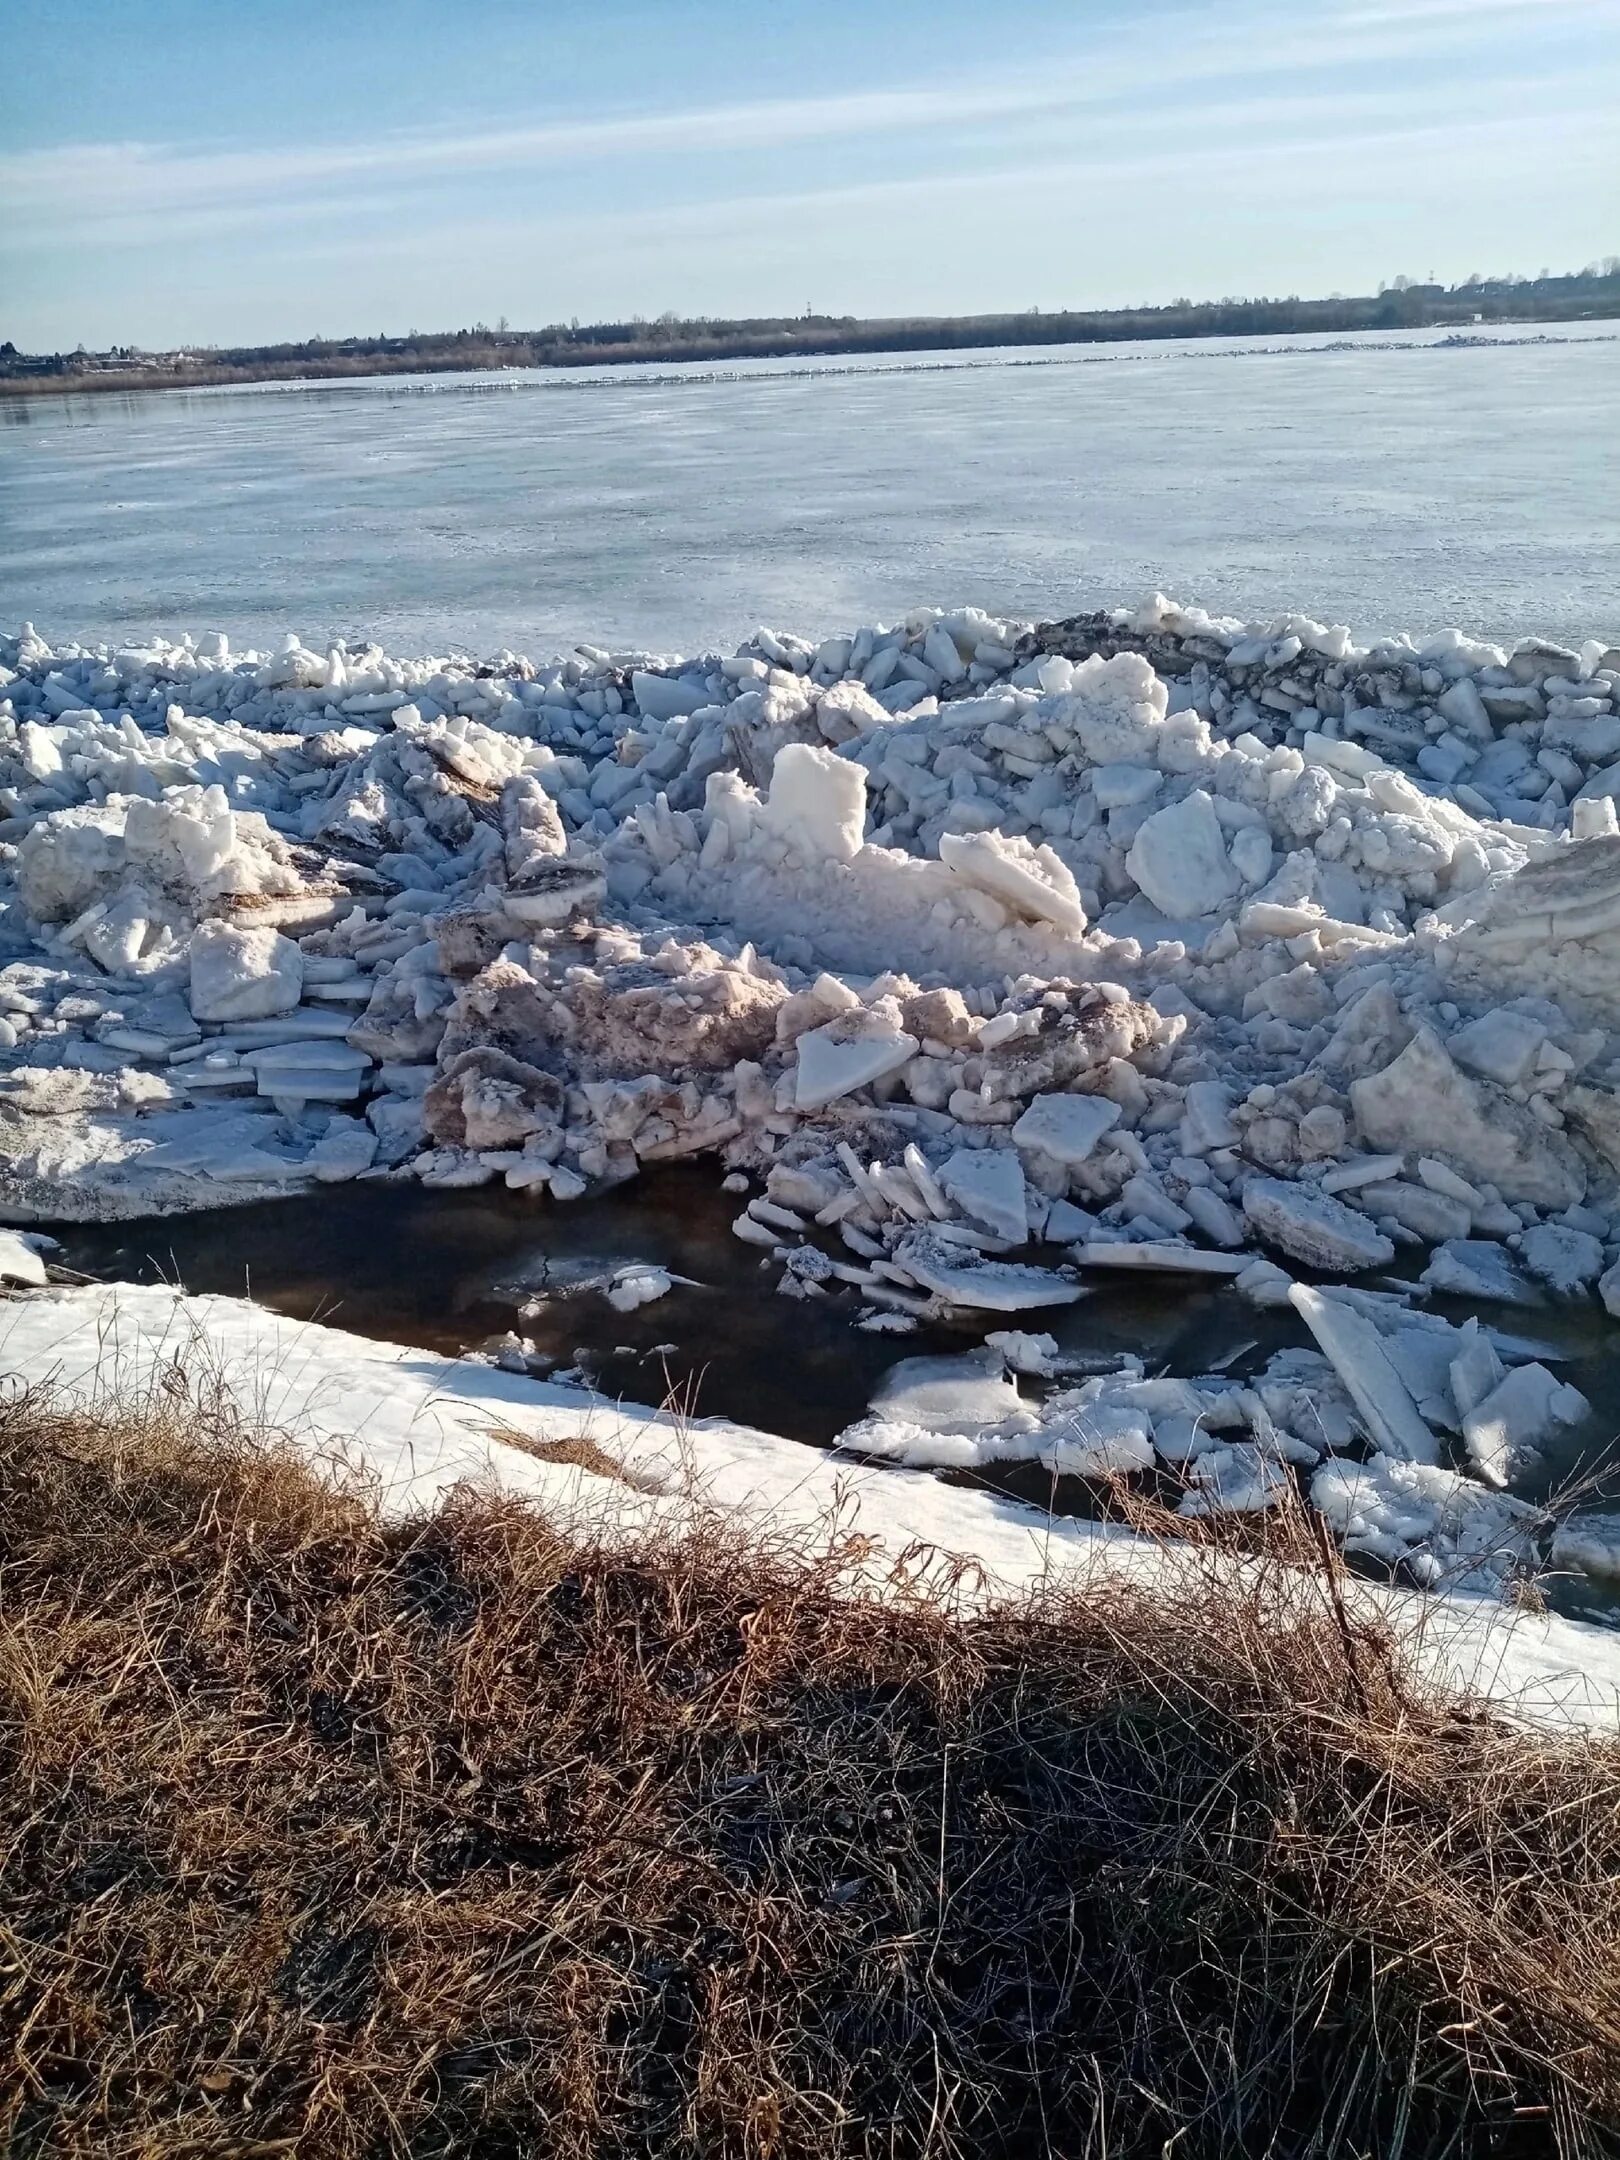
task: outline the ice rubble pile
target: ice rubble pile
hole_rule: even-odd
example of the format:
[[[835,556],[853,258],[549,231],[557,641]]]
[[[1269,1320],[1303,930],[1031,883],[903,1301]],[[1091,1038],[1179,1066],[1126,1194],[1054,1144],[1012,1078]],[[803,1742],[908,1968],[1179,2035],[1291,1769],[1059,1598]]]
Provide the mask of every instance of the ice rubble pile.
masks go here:
[[[1538,1450],[1587,1414],[1584,1399],[1538,1360],[1536,1341],[1471,1320],[1460,1328],[1385,1291],[1293,1284],[1289,1295],[1322,1347],[1281,1351],[1247,1382],[1220,1375],[1145,1377],[1140,1360],[1124,1359],[1115,1371],[1075,1379],[1086,1360],[1064,1358],[1054,1337],[994,1332],[977,1352],[904,1360],[889,1373],[867,1417],[841,1435],[841,1444],[861,1454],[917,1466],[958,1471],[1033,1462],[1055,1475],[1101,1478],[1153,1473],[1181,1489],[1176,1511],[1185,1518],[1261,1512],[1284,1501],[1301,1473],[1310,1499],[1348,1549],[1403,1568],[1423,1586],[1497,1587],[1548,1561],[1620,1578],[1620,1519],[1591,1514],[1562,1522],[1504,1488],[1536,1474]],[[1056,1383],[1041,1399],[1020,1392],[1019,1373]],[[1442,1439],[1450,1444],[1463,1472],[1442,1462]]]
[[[16,1220],[195,1208],[369,1173],[578,1195],[658,1159],[713,1152],[747,1200],[736,1222],[794,1296],[846,1298],[867,1325],[903,1329],[945,1308],[1002,1314],[1074,1302],[1105,1268],[1223,1274],[1260,1303],[1300,1299],[1289,1268],[1346,1278],[1424,1249],[1423,1286],[1301,1306],[1330,1370],[1347,1376],[1359,1465],[1234,1388],[1166,1414],[1240,1441],[1164,1447],[1152,1418],[1113,1450],[1109,1381],[1012,1432],[968,1424],[956,1437],[1079,1465],[1051,1420],[1101,1424],[1104,1469],[1179,1462],[1190,1509],[1256,1505],[1314,1447],[1313,1495],[1350,1542],[1471,1556],[1469,1506],[1518,1522],[1502,1497],[1577,1405],[1534,1357],[1503,1367],[1491,1416],[1434,1375],[1484,1353],[1411,1302],[1432,1291],[1499,1306],[1593,1297],[1620,1312],[1620,650],[1389,640],[1369,648],[1303,617],[1249,627],[1155,600],[1036,628],[936,609],[819,644],[761,630],[734,656],[673,663],[582,648],[560,663],[400,661],[375,648],[233,656],[224,641],[54,652],[30,630],[0,645],[0,1200]],[[876,1415],[863,1438],[889,1453],[914,1419]]]

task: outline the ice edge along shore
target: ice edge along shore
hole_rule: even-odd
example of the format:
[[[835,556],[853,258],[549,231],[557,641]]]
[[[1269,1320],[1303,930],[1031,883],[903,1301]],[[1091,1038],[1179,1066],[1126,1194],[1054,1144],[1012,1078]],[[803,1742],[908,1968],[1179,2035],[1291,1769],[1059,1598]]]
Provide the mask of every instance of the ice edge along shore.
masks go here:
[[[896,1567],[914,1589],[946,1588],[963,1609],[1060,1585],[1131,1583],[1172,1598],[1181,1579],[1283,1584],[1274,1572],[1234,1556],[1147,1542],[1115,1526],[1040,1514],[1016,1502],[823,1454],[722,1419],[686,1422],[632,1405],[613,1405],[468,1360],[451,1360],[272,1314],[245,1301],[124,1285],[38,1295],[0,1308],[0,1363],[66,1407],[128,1411],[161,1394],[171,1369],[185,1369],[201,1397],[224,1388],[252,1428],[286,1437],[313,1462],[370,1492],[387,1513],[428,1508],[461,1483],[532,1500],[554,1520],[613,1543],[693,1530],[717,1518],[769,1541],[778,1552],[813,1557],[857,1535],[867,1558],[845,1578],[852,1592],[892,1593]],[[1481,1696],[1533,1726],[1620,1732],[1620,1638],[1564,1618],[1465,1595],[1442,1599],[1350,1580],[1341,1589],[1353,1609],[1393,1628],[1417,1671],[1433,1686]]]

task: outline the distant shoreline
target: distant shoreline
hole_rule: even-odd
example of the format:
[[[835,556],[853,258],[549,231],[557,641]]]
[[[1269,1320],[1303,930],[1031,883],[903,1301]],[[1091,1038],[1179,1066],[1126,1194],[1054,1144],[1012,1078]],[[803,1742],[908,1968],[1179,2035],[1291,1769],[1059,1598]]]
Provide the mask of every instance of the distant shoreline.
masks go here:
[[[939,352],[1002,347],[1054,348],[1101,343],[1183,342],[1215,336],[1289,337],[1401,329],[1446,331],[1488,326],[1536,326],[1620,318],[1620,274],[1480,288],[1415,287],[1352,299],[1230,302],[1136,310],[869,321],[820,317],[733,323],[631,323],[513,333],[483,329],[401,339],[359,339],[224,350],[143,365],[134,360],[97,363],[99,356],[0,356],[0,396],[40,397],[403,375]]]

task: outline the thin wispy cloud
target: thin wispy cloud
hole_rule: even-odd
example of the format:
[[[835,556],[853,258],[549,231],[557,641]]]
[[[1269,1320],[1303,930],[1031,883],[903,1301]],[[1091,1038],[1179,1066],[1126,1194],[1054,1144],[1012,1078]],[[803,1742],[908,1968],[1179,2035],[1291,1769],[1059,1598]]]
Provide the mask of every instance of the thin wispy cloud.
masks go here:
[[[1240,86],[1402,54],[1416,35],[1430,43],[1477,27],[1482,18],[1620,16],[1620,0],[1408,0],[1404,3],[1325,11],[1304,30],[1293,11],[1186,17],[1147,47],[1133,37],[1123,50],[1093,52],[1082,62],[999,78],[958,72],[947,82],[851,91],[828,97],[765,98],[681,109],[640,110],[610,103],[588,113],[526,125],[490,125],[487,118],[342,142],[279,142],[231,149],[140,139],[0,152],[0,199],[17,221],[85,225],[236,199],[267,203],[343,188],[542,170],[551,165],[651,159],[689,162],[850,138],[887,140],[1106,112],[1137,96],[1162,104],[1184,91],[1225,78]]]
[[[1417,85],[1393,85],[1366,94],[1325,93],[1294,97],[1283,120],[1265,98],[1241,97],[1209,107],[1210,128],[1199,137],[1167,139],[1161,130],[1147,137],[1131,115],[1104,119],[1058,154],[1032,155],[1015,143],[969,170],[925,172],[851,183],[831,175],[811,186],[785,176],[777,185],[699,198],[585,211],[535,210],[525,201],[472,221],[439,204],[441,239],[531,231],[582,236],[631,230],[702,231],[735,217],[818,205],[880,210],[887,204],[1050,186],[1090,176],[1263,167],[1306,150],[1315,156],[1336,135],[1351,139],[1365,156],[1414,140],[1472,142],[1525,136],[1525,122],[1517,112],[1476,112],[1463,122],[1436,121],[1428,91]],[[149,212],[126,210],[116,216],[112,238],[136,241],[155,230],[169,237],[214,236],[291,221],[298,231],[333,214],[329,201],[200,203],[163,213],[155,228]],[[388,217],[395,197],[361,190],[343,195],[342,222]],[[420,226],[405,221],[395,233],[366,242],[408,256],[423,245]],[[1558,88],[1556,77],[1525,82],[1528,96]]]
[[[521,234],[556,244],[580,246],[633,236],[655,250],[677,239],[719,239],[752,231],[763,234],[804,213],[845,213],[870,221],[898,208],[949,207],[954,200],[985,208],[1035,192],[1063,201],[1065,184],[1105,181],[1118,187],[1149,178],[1205,177],[1222,171],[1252,173],[1263,186],[1268,168],[1319,168],[1322,137],[1318,122],[1328,116],[1331,100],[1305,101],[1294,129],[1252,144],[1213,138],[1187,147],[1165,144],[1086,152],[967,173],[939,173],[854,184],[837,183],[615,211],[594,211],[555,217],[539,225],[513,213],[450,220],[440,236],[455,247],[510,244]],[[1458,144],[1501,160],[1520,152],[1519,163],[1545,157],[1550,139],[1563,139],[1557,121],[1530,129],[1518,116],[1476,117],[1458,127],[1420,116],[1421,93],[1391,94],[1383,125],[1357,130],[1358,145],[1372,160],[1397,147],[1419,154]],[[421,242],[401,231],[369,247],[407,258]],[[1603,145],[1591,143],[1587,161],[1596,164],[1607,154]],[[1373,179],[1363,184],[1377,191],[1376,162]]]
[[[194,151],[179,145],[139,141],[0,154],[0,186],[18,207],[89,212],[162,207],[219,195],[289,191],[337,181],[382,177],[399,179],[540,167],[561,161],[711,155],[718,151],[779,147],[846,135],[936,128],[969,119],[994,120],[1061,108],[1079,90],[1056,90],[1046,81],[969,93],[959,88],[859,92],[821,100],[770,100],[673,113],[604,109],[586,117],[519,128],[457,127],[334,145],[271,145],[247,151]]]
[[[1543,18],[1614,15],[1613,0],[1381,0],[1381,4],[1351,7],[1334,18],[1342,30],[1351,31],[1405,26],[1420,29],[1442,23],[1464,23],[1473,30],[1489,23],[1490,18]]]

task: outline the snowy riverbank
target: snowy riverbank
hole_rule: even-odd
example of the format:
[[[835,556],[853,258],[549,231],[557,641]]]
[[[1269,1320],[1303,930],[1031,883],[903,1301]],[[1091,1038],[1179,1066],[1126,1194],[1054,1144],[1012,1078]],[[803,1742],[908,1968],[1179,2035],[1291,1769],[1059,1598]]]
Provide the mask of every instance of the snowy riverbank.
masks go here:
[[[120,1287],[42,1292],[0,1306],[0,1367],[66,1409],[128,1413],[183,1375],[202,1401],[226,1395],[252,1428],[289,1437],[308,1458],[369,1487],[387,1513],[427,1510],[462,1482],[529,1498],[555,1520],[616,1539],[690,1530],[716,1515],[746,1526],[780,1550],[814,1555],[855,1532],[870,1543],[865,1577],[879,1593],[895,1572],[917,1585],[954,1583],[965,1597],[1015,1598],[1051,1586],[1129,1578],[1174,1594],[1179,1570],[1198,1580],[1212,1567],[1252,1576],[1255,1563],[1146,1542],[1117,1527],[1044,1515],[1019,1504],[823,1454],[722,1419],[688,1421],[590,1397],[466,1360],[445,1360],[326,1327],[288,1321],[240,1299],[182,1297],[168,1290]],[[1352,1605],[1395,1626],[1419,1670],[1442,1686],[1476,1693],[1535,1723],[1620,1731],[1620,1636],[1471,1595],[1440,1601],[1353,1581],[1342,1586]]]
[[[854,1325],[900,1333],[941,1310],[994,1316],[988,1349],[945,1370],[900,1371],[845,1445],[913,1465],[1042,1461],[1055,1475],[1169,1478],[1185,1515],[1268,1507],[1297,1479],[1343,1541],[1427,1583],[1497,1583],[1547,1564],[1620,1571],[1620,1523],[1600,1514],[1559,1528],[1517,1493],[1589,1414],[1537,1334],[1534,1309],[1556,1299],[1620,1309],[1620,652],[1438,640],[1371,647],[1303,618],[1247,627],[1160,601],[1038,628],[936,610],[817,645],[762,630],[736,655],[684,663],[582,650],[560,664],[400,662],[374,649],[232,656],[220,638],[126,651],[54,652],[30,633],[1,643],[0,1212],[16,1223],[183,1212],[366,1175],[508,1185],[550,1206],[676,1156],[711,1154],[738,1194],[737,1235],[761,1249],[762,1290],[844,1303]],[[1260,1306],[1292,1306],[1314,1341],[1247,1375],[1078,1373],[1017,1316],[1078,1302],[1099,1269],[1226,1277]],[[1421,1282],[1384,1276],[1405,1248],[1423,1260]],[[656,1270],[622,1291],[657,1296]]]

